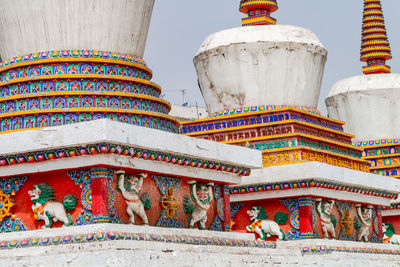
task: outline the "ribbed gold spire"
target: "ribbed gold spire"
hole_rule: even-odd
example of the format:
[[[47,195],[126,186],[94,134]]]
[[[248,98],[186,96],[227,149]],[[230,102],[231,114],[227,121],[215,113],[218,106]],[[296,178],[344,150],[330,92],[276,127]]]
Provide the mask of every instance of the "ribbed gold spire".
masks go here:
[[[390,73],[392,69],[386,65],[386,61],[392,59],[390,46],[386,31],[385,23],[380,0],[364,0],[364,7],[362,31],[362,36],[361,55],[360,60],[363,62],[367,62],[367,66],[362,67],[364,74],[375,74]]]

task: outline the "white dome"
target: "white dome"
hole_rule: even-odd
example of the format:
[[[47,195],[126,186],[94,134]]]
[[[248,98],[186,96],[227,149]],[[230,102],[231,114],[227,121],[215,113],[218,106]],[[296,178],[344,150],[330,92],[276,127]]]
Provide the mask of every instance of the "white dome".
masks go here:
[[[37,0],[0,0],[0,54],[3,60],[13,57],[36,52],[44,52],[54,50],[94,50],[124,53],[143,58],[154,1],[155,0]]]
[[[367,141],[388,138],[399,138],[400,136],[400,74],[376,74],[374,75],[361,75],[338,81],[333,87],[325,101],[327,106],[329,117],[347,122],[344,126],[345,131],[356,135],[355,141]]]
[[[269,25],[265,26],[253,26],[236,28],[222,31],[208,36],[201,46],[194,59],[194,63],[198,76],[201,89],[210,113],[227,108],[266,105],[297,105],[317,108],[318,101],[327,52],[314,33],[307,29],[286,25]]]

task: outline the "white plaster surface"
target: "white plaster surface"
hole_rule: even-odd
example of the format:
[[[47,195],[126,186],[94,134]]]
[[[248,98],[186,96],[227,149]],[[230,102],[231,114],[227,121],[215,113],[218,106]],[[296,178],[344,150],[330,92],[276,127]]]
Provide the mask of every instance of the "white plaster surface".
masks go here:
[[[316,108],[318,101],[324,68],[327,56],[327,52],[314,33],[307,29],[286,25],[269,25],[267,26],[254,26],[235,28],[218,32],[207,37],[194,58],[194,63],[205,102],[210,113],[229,108],[270,104],[277,105],[298,105]]]
[[[240,185],[253,185],[271,183],[294,181],[313,179],[351,186],[356,186],[367,189],[371,189],[394,193],[400,192],[400,181],[392,178],[330,165],[318,162],[307,162],[304,163],[276,166],[255,170],[253,170],[251,176],[243,178]],[[234,202],[247,200],[283,197],[289,197],[309,195],[334,198],[343,200],[389,206],[392,202],[388,199],[341,191],[330,190],[319,188],[308,188],[306,189],[300,189],[286,190],[267,192],[260,192],[245,194],[231,195],[231,201]]]
[[[82,49],[106,51],[125,53],[142,58],[144,53],[154,0],[84,0],[0,0],[0,54],[3,60],[16,56],[37,52],[67,49]]]
[[[130,145],[162,152],[188,156],[231,164],[244,167],[259,168],[262,166],[261,152],[259,151],[238,146],[228,145],[207,140],[199,139],[148,128],[131,125],[107,119],[98,120],[66,125],[4,134],[0,134],[0,142],[1,146],[0,155],[16,154],[50,149],[63,148],[95,143],[108,142],[115,144]]]
[[[173,116],[177,118],[182,121],[191,121],[207,117],[208,115],[207,109],[202,107],[191,106],[171,105],[171,110],[169,113],[170,116]]]
[[[0,266],[97,266],[191,266],[399,266],[400,256],[376,254],[340,252],[305,254],[300,253],[303,247],[326,246],[332,246],[350,248],[371,248],[393,250],[399,250],[400,246],[343,241],[314,239],[314,240],[289,241],[277,242],[277,249],[270,249],[201,245],[193,245],[157,242],[123,240],[37,247],[6,250],[0,250]],[[253,236],[252,234],[222,233],[195,230],[147,227],[105,224],[99,226],[95,225],[24,232],[0,235],[0,240],[7,240],[1,237],[8,236],[7,241],[12,237],[20,239],[38,236],[47,237],[66,234],[78,234],[113,231],[139,232],[144,233],[176,234],[196,236],[219,237],[226,237],[234,239],[250,240]]]
[[[400,74],[377,74],[375,75],[363,75],[351,77],[337,82],[333,87],[325,101],[327,106],[329,117],[340,120],[345,121],[344,130],[355,135],[354,141],[364,141],[388,138],[400,138],[400,123],[398,118],[400,117]]]

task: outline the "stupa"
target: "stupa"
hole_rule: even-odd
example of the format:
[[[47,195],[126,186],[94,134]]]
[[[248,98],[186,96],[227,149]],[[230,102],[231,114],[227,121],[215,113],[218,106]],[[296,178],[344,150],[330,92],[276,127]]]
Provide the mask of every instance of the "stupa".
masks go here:
[[[200,86],[211,116],[191,122],[183,122],[182,132],[189,136],[253,148],[263,152],[263,169],[255,171],[238,186],[231,186],[231,197],[233,216],[233,230],[259,233],[260,239],[267,239],[271,235],[279,239],[293,240],[323,238],[377,242],[382,239],[381,216],[382,207],[389,206],[391,200],[397,197],[398,183],[390,179],[370,174],[370,163],[361,158],[362,149],[352,145],[352,140],[355,136],[343,130],[345,122],[320,115],[317,105],[327,52],[315,35],[309,30],[293,26],[275,25],[269,14],[277,9],[276,1],[241,1],[240,10],[250,16],[242,21],[244,27],[226,30],[208,36],[194,58]],[[260,218],[268,219],[270,227],[281,231],[260,232]]]
[[[326,103],[329,115],[332,118],[346,121],[345,130],[350,131],[356,135],[354,139],[354,146],[363,149],[362,157],[370,162],[372,173],[396,178],[400,178],[399,162],[400,144],[399,136],[400,126],[397,119],[400,114],[400,108],[398,104],[400,97],[400,74],[391,73],[391,68],[385,63],[392,58],[390,46],[387,35],[381,2],[377,0],[364,0],[364,6],[362,30],[361,61],[368,63],[363,68],[364,75],[352,77],[339,81],[335,84],[326,99]],[[400,232],[400,206],[397,200],[392,205],[383,211],[384,221],[390,222],[394,225],[396,232]]]

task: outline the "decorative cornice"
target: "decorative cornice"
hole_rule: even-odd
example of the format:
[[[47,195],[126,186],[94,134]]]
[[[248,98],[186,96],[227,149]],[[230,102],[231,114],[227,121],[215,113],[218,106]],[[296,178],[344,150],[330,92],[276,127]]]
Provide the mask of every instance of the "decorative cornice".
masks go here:
[[[18,240],[6,241],[0,241],[0,250],[46,246],[53,245],[78,244],[94,242],[98,242],[120,240],[125,240],[140,241],[155,242],[172,243],[196,245],[230,246],[235,247],[269,248],[273,249],[276,248],[276,243],[264,241],[255,241],[239,240],[215,237],[210,238],[208,237],[197,237],[182,235],[171,235],[149,234],[137,233],[115,232],[98,232],[96,233],[58,236],[52,237],[30,238]]]
[[[394,250],[382,249],[372,248],[350,247],[328,246],[313,246],[311,247],[303,247],[302,251],[301,251],[304,256],[304,254],[323,253],[341,252],[350,253],[361,253],[374,254],[395,255],[400,255],[400,250]]]
[[[75,157],[84,155],[105,154],[115,154],[129,157],[162,162],[177,165],[198,168],[207,169],[224,172],[228,172],[244,176],[250,175],[251,171],[249,168],[240,167],[227,164],[220,162],[209,161],[201,159],[188,157],[181,155],[172,154],[158,151],[144,149],[137,147],[131,147],[105,143],[100,143],[98,144],[89,144],[84,146],[60,148],[52,150],[40,151],[26,153],[14,155],[0,156],[0,167],[25,163],[33,163],[64,158]]]
[[[347,185],[318,180],[316,179],[310,179],[306,180],[299,180],[287,182],[283,182],[262,184],[247,185],[239,186],[231,186],[230,190],[231,194],[244,194],[260,192],[271,191],[287,190],[305,188],[321,188],[331,190],[341,191],[346,192],[366,195],[385,198],[390,199],[394,199],[399,195],[396,193],[390,193],[383,191],[376,190],[354,186]]]
[[[255,106],[240,108],[225,109],[225,110],[218,111],[208,116],[213,118],[217,117],[230,115],[237,114],[245,114],[251,112],[263,111],[270,110],[274,110],[291,107],[292,108],[307,112],[318,115],[321,115],[320,111],[316,109],[310,107],[302,106],[280,105],[265,105],[261,106]]]
[[[400,146],[400,139],[396,138],[397,139],[384,139],[365,141],[361,141],[353,143],[353,146],[367,148],[371,148],[378,147],[383,145],[385,146],[389,146],[395,144],[399,144]]]
[[[33,53],[23,56],[19,56],[8,59],[0,63],[0,68],[8,66],[25,62],[30,62],[39,60],[54,59],[61,59],[66,57],[85,58],[97,58],[106,59],[119,60],[141,65],[147,67],[147,65],[145,61],[139,58],[129,55],[119,53],[98,51],[90,50],[56,50],[52,51]]]

